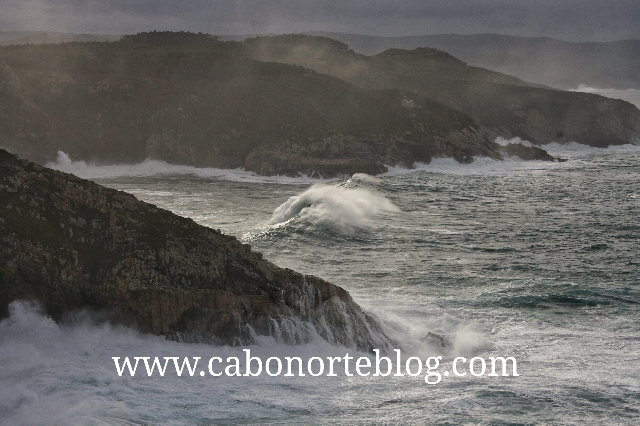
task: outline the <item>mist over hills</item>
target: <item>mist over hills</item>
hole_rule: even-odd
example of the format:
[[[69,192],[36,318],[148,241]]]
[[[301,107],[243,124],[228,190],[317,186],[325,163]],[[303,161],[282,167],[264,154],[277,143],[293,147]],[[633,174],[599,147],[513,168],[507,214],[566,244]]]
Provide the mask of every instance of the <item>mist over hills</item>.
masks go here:
[[[632,104],[595,95],[554,90],[504,74],[472,66],[440,50],[425,48],[411,50],[391,49],[371,57],[356,53],[343,43],[328,38],[297,35],[252,38],[243,42],[223,41],[211,35],[180,32],[152,32],[123,37],[120,41],[6,46],[0,48],[0,146],[40,163],[54,160],[61,149],[74,159],[103,163],[136,163],[148,158],[201,167],[244,168],[262,175],[284,174],[328,177],[359,172],[375,174],[385,171],[387,165],[411,166],[415,161],[428,162],[435,157],[452,157],[461,162],[471,162],[476,155],[500,159],[507,151],[492,141],[497,137],[525,139],[537,144],[574,141],[597,146],[632,143],[640,138],[640,111]],[[520,156],[537,158],[537,151]]]
[[[574,89],[583,84],[591,87],[623,89],[640,89],[640,40],[634,39],[606,42],[569,42],[547,37],[524,37],[494,34],[480,34],[470,35],[448,34],[393,37],[374,36],[333,32],[317,32],[304,33],[310,35],[328,37],[346,44],[358,54],[375,55],[392,48],[409,50],[421,47],[430,47],[446,52],[470,65],[484,68],[517,77],[523,80],[566,90]],[[35,31],[0,31],[0,45],[58,43],[78,41],[117,41],[122,35],[102,34],[82,34]],[[265,35],[257,34],[223,35],[219,39],[227,41],[239,41]]]
[[[391,49],[373,56],[365,56],[354,52],[345,44],[326,38],[286,35],[248,39],[244,41],[256,59],[275,61],[305,66],[318,72],[334,76],[360,87],[381,90],[393,88],[405,90],[427,97],[464,113],[472,118],[480,127],[483,134],[492,140],[499,136],[510,138],[517,137],[539,144],[574,141],[594,146],[604,146],[628,143],[637,140],[640,127],[640,117],[638,109],[630,103],[596,96],[583,97],[581,93],[558,90],[527,82],[511,76],[481,68],[471,66],[447,53],[433,48],[418,48],[413,50]]]

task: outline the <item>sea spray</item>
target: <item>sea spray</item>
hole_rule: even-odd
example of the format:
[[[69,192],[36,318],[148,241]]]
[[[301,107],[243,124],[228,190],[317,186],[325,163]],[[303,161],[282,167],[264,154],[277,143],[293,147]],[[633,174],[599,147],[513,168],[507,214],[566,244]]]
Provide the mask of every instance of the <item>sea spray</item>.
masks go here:
[[[580,84],[577,88],[569,90],[578,92],[595,94],[614,99],[619,99],[624,100],[633,104],[640,108],[640,90],[636,89],[622,89],[600,88],[596,88],[588,86],[584,84]]]
[[[572,142],[553,142],[537,146],[543,148],[550,154],[556,156],[562,156],[572,158],[590,156],[596,154],[627,153],[630,154],[636,153],[640,153],[640,146],[636,144],[613,145],[606,147],[595,147],[571,141]],[[523,140],[519,137],[508,139],[497,137],[494,142],[502,146],[506,146],[509,144],[520,144],[529,147],[536,146],[527,140]]]
[[[166,340],[160,336],[141,334],[131,329],[106,323],[97,324],[81,314],[71,323],[57,323],[41,313],[36,304],[19,301],[10,304],[10,317],[0,321],[0,355],[3,361],[0,377],[0,424],[119,424],[170,423],[176,419],[191,423],[207,423],[244,417],[258,421],[266,419],[290,419],[291,413],[313,413],[317,415],[334,415],[345,410],[359,410],[362,402],[343,398],[344,389],[356,386],[369,393],[373,404],[383,404],[389,391],[410,396],[422,392],[422,382],[406,377],[379,377],[352,384],[341,369],[335,368],[339,377],[292,377],[263,375],[244,380],[224,376],[210,377],[204,361],[190,380],[173,374],[131,377],[128,373],[118,377],[112,357],[186,357],[201,356],[203,361],[217,355],[226,362],[228,357],[237,357],[244,361],[246,349],[265,361],[271,357],[300,357],[306,367],[311,357],[342,357],[347,352],[355,358],[366,357],[372,358],[372,354],[330,344],[321,339],[294,346],[276,342],[273,337],[260,336],[256,345],[234,347],[183,343]],[[408,356],[433,356],[433,352],[409,352]],[[394,357],[394,351],[386,355]]]
[[[511,139],[506,139],[502,137],[497,137],[494,142],[502,146],[506,146],[510,144],[519,144],[530,147],[534,146],[531,142],[527,140],[523,140],[519,137],[515,137]]]
[[[360,188],[350,189],[320,184],[315,184],[301,194],[291,197],[284,203],[274,210],[273,214],[268,223],[272,225],[286,222],[294,218],[316,224],[325,225],[346,233],[371,226],[373,219],[384,214],[395,213],[400,211],[390,200],[381,195],[366,189]]]
[[[640,145],[627,144],[623,145],[615,145],[604,148],[593,147],[575,142],[561,143],[554,142],[539,146],[546,150],[552,156],[566,159],[566,162],[539,161],[526,161],[516,157],[506,157],[502,160],[497,160],[487,157],[476,157],[471,164],[462,164],[451,158],[433,158],[430,163],[414,163],[413,168],[395,167],[389,167],[389,171],[380,176],[387,177],[407,176],[417,172],[437,173],[447,175],[463,176],[504,177],[543,175],[552,171],[560,171],[583,169],[590,166],[594,161],[593,156],[606,161],[616,155],[624,155],[631,158],[640,156]],[[502,140],[502,144],[519,143],[529,147],[529,142],[516,138],[509,140]]]

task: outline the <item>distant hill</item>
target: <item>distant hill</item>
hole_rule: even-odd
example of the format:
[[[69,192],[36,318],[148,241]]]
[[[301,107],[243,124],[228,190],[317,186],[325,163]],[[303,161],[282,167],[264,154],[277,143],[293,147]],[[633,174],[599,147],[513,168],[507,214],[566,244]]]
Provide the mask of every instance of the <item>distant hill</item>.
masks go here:
[[[375,55],[391,48],[412,49],[420,47],[430,47],[444,51],[471,65],[485,68],[518,77],[526,81],[564,89],[576,88],[581,84],[599,88],[640,89],[640,40],[629,40],[601,43],[594,42],[582,43],[572,43],[545,37],[520,37],[490,34],[468,35],[438,35],[395,37],[382,37],[326,32],[315,32],[307,34],[328,37],[345,43],[356,52],[367,55]]]
[[[366,55],[375,55],[391,48],[410,49],[429,47],[444,51],[471,65],[514,76],[526,81],[563,89],[574,89],[581,85],[610,89],[640,89],[640,39],[600,43],[596,42],[575,43],[544,37],[521,37],[490,34],[466,35],[436,35],[393,37],[382,37],[330,32],[308,32],[309,35],[325,36],[343,42],[356,52]],[[23,31],[0,31],[0,45],[19,44],[44,44],[70,42],[117,41],[121,35],[87,34]],[[219,38],[226,41],[239,41],[258,36],[258,34],[242,35],[224,35]]]
[[[326,177],[361,172],[376,174],[387,170],[384,165],[411,164],[415,161],[429,161],[432,156],[445,156],[469,163],[476,155],[500,157],[493,143],[481,134],[477,125],[465,114],[428,98],[411,94],[413,103],[406,104],[407,93],[400,90],[376,90],[357,87],[347,82],[297,66],[253,59],[241,42],[220,42],[216,37],[202,34],[155,32],[123,37],[120,41],[108,43],[77,43],[7,46],[0,48],[0,145],[40,163],[55,160],[57,151],[64,151],[74,159],[107,163],[134,163],[150,158],[202,167],[245,168],[261,174],[321,175]]]
[[[345,44],[328,38],[297,35],[284,35],[248,39],[243,42],[255,58],[264,61],[273,61],[304,66],[322,74],[328,74],[360,87],[378,90],[399,89],[442,103],[471,117],[491,141],[499,136],[509,138],[518,137],[536,144],[577,142],[594,146],[607,146],[640,141],[640,111],[630,103],[589,94],[564,91],[530,83],[508,75],[469,65],[447,53],[433,48],[418,48],[411,50],[389,49],[377,55],[367,56],[356,53]]]
[[[297,35],[252,38],[242,42],[223,41],[212,35],[181,32],[153,32],[121,37],[120,41],[0,46],[0,146],[42,164],[55,159],[58,151],[65,151],[72,159],[108,163],[136,163],[148,158],[200,167],[243,168],[265,175],[307,175],[328,177],[363,172],[377,175],[389,166],[428,162],[435,157],[452,157],[461,162],[471,162],[475,156],[502,158],[502,147],[492,141],[497,137],[525,139],[538,144],[573,141],[598,146],[629,143],[640,140],[640,110],[630,103],[591,94],[556,90],[493,71],[471,66],[445,52],[428,47],[411,50],[391,49],[374,56],[357,55],[345,44],[328,38]],[[516,155],[543,158],[543,150]]]
[[[50,32],[22,31],[0,31],[0,45],[25,44],[46,44],[72,42],[108,41],[113,41],[117,40],[122,36],[118,35],[81,34],[68,33]]]

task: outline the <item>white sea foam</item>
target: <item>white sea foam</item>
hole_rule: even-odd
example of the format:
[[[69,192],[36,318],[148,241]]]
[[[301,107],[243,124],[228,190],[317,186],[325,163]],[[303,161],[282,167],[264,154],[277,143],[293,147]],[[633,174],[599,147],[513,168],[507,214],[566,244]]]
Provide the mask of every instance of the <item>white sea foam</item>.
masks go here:
[[[95,424],[203,423],[245,419],[290,419],[290,413],[312,413],[318,415],[360,409],[363,401],[359,399],[342,398],[346,389],[355,386],[368,394],[371,402],[382,403],[388,398],[388,392],[406,395],[425,391],[421,376],[417,382],[409,377],[368,377],[354,382],[353,377],[345,377],[342,365],[336,368],[337,377],[293,377],[260,375],[256,377],[213,377],[206,373],[209,357],[239,357],[243,372],[245,367],[245,348],[265,362],[269,357],[301,357],[304,366],[311,357],[343,357],[347,352],[354,358],[371,355],[351,349],[333,346],[320,339],[310,343],[293,346],[275,343],[272,338],[260,338],[260,344],[243,347],[228,347],[172,342],[158,336],[140,334],[130,329],[106,324],[98,325],[84,318],[62,326],[39,312],[36,305],[20,301],[10,304],[10,318],[0,321],[0,355],[2,362],[0,373],[0,425]],[[205,376],[190,377],[185,373],[182,378],[168,372],[164,377],[147,377],[144,370],[132,378],[126,373],[118,377],[113,360],[113,356],[122,357],[146,356],[153,357],[201,357],[197,370],[205,372]],[[414,352],[403,351],[403,355],[425,358],[436,354],[433,350]]]
[[[598,147],[594,147],[573,141],[568,143],[562,143],[554,142],[538,146],[554,156],[561,156],[563,155],[571,157],[582,156],[587,156],[595,154],[620,153],[629,153],[640,152],[640,146],[632,144],[614,145],[604,148]],[[503,146],[510,144],[519,144],[530,147],[536,146],[529,141],[518,137],[507,139],[501,137],[497,137],[495,142]]]
[[[563,144],[555,142],[539,146],[546,150],[550,155],[558,157],[569,158],[583,157],[600,154],[625,154],[640,153],[640,146],[632,144],[618,145],[614,145],[604,148],[594,147],[574,142]]]
[[[359,188],[351,189],[321,184],[315,184],[301,194],[291,197],[284,203],[275,209],[268,224],[273,225],[287,222],[295,218],[302,221],[306,221],[316,224],[326,225],[343,232],[351,232],[358,228],[366,228],[372,224],[372,220],[381,215],[399,212],[398,208],[387,198],[370,190]]]
[[[560,163],[537,161],[526,161],[522,160],[517,157],[508,157],[501,161],[486,157],[476,157],[472,164],[464,164],[458,163],[454,158],[435,158],[429,163],[415,163],[412,169],[397,167],[389,167],[389,171],[382,176],[397,176],[424,171],[432,173],[438,173],[465,176],[501,176],[537,173],[560,167],[564,163]]]
[[[377,177],[364,173],[355,173],[351,178],[350,180],[355,181],[361,181],[371,183],[377,183],[381,182],[381,179]]]
[[[582,84],[581,84],[576,88],[570,90],[572,91],[595,94],[615,99],[621,99],[640,107],[640,90],[634,89],[608,89],[596,88],[592,87]]]
[[[86,320],[63,326],[38,312],[34,305],[23,302],[15,302],[10,305],[10,317],[0,322],[0,355],[2,362],[0,373],[0,424],[26,424],[33,425],[56,424],[142,424],[154,419],[160,423],[173,422],[197,423],[197,418],[237,418],[242,415],[235,407],[242,403],[245,414],[270,416],[269,412],[286,412],[289,408],[304,409],[305,403],[294,396],[297,391],[308,396],[320,380],[337,389],[340,382],[326,378],[311,380],[263,376],[241,380],[225,377],[186,378],[168,374],[163,377],[146,377],[142,374],[133,377],[118,377],[111,357],[156,356],[203,357],[198,370],[206,368],[207,358],[213,356],[234,356],[244,359],[242,349],[250,348],[253,354],[264,359],[270,356],[299,356],[306,360],[312,356],[334,355],[341,356],[349,349],[335,347],[321,340],[298,346],[276,344],[273,339],[263,338],[260,345],[237,348],[171,342],[157,336],[140,334],[127,328],[92,324]],[[293,382],[294,390],[285,391]],[[357,356],[358,352],[351,350],[352,355]]]
[[[428,319],[409,321],[389,311],[380,311],[379,315],[388,332],[403,343],[403,349],[409,353],[436,354],[443,355],[445,359],[451,359],[458,356],[470,356],[490,347],[489,340],[479,324],[463,322],[453,316],[446,313],[430,316]],[[425,339],[429,331],[440,336],[447,342],[444,346],[440,346],[437,339]]]
[[[525,175],[542,173],[548,170],[555,170],[575,167],[584,165],[584,159],[595,155],[622,154],[640,155],[640,145],[628,144],[611,146],[604,148],[594,147],[574,142],[564,143],[555,142],[538,146],[546,150],[550,155],[567,160],[566,162],[534,161],[526,161],[516,157],[506,157],[502,160],[497,160],[487,157],[475,157],[471,164],[461,164],[451,157],[435,158],[429,163],[414,162],[413,168],[395,167],[389,167],[389,171],[381,176],[398,176],[421,171],[456,175],[481,176],[496,176]],[[529,142],[518,137],[510,139],[499,137],[494,141],[503,146],[513,143],[528,146],[536,146]]]
[[[140,163],[131,164],[98,165],[81,161],[74,161],[65,153],[59,150],[56,162],[49,163],[45,166],[64,172],[71,173],[84,179],[106,179],[124,177],[145,177],[163,175],[189,175],[206,178],[215,178],[232,181],[292,184],[326,182],[331,180],[312,178],[304,176],[299,177],[277,176],[260,176],[242,169],[199,168],[190,166],[169,164],[163,161],[152,160],[148,159]]]
[[[502,146],[506,146],[510,144],[519,144],[531,147],[533,144],[527,140],[523,140],[519,137],[516,137],[511,139],[507,139],[500,137],[495,138],[495,142]]]

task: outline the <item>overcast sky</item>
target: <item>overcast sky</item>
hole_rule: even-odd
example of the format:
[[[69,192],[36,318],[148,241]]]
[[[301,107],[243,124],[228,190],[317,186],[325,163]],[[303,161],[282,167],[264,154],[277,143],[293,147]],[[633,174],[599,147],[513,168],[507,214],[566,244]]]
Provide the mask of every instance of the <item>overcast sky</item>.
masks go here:
[[[527,36],[547,36],[572,41],[605,41],[640,37],[640,0],[346,0],[143,0],[0,0],[0,30],[17,31],[24,30],[103,34],[122,34],[153,30],[184,30],[223,34],[283,33],[307,31],[333,31],[363,34],[393,36],[409,35],[494,33]]]

